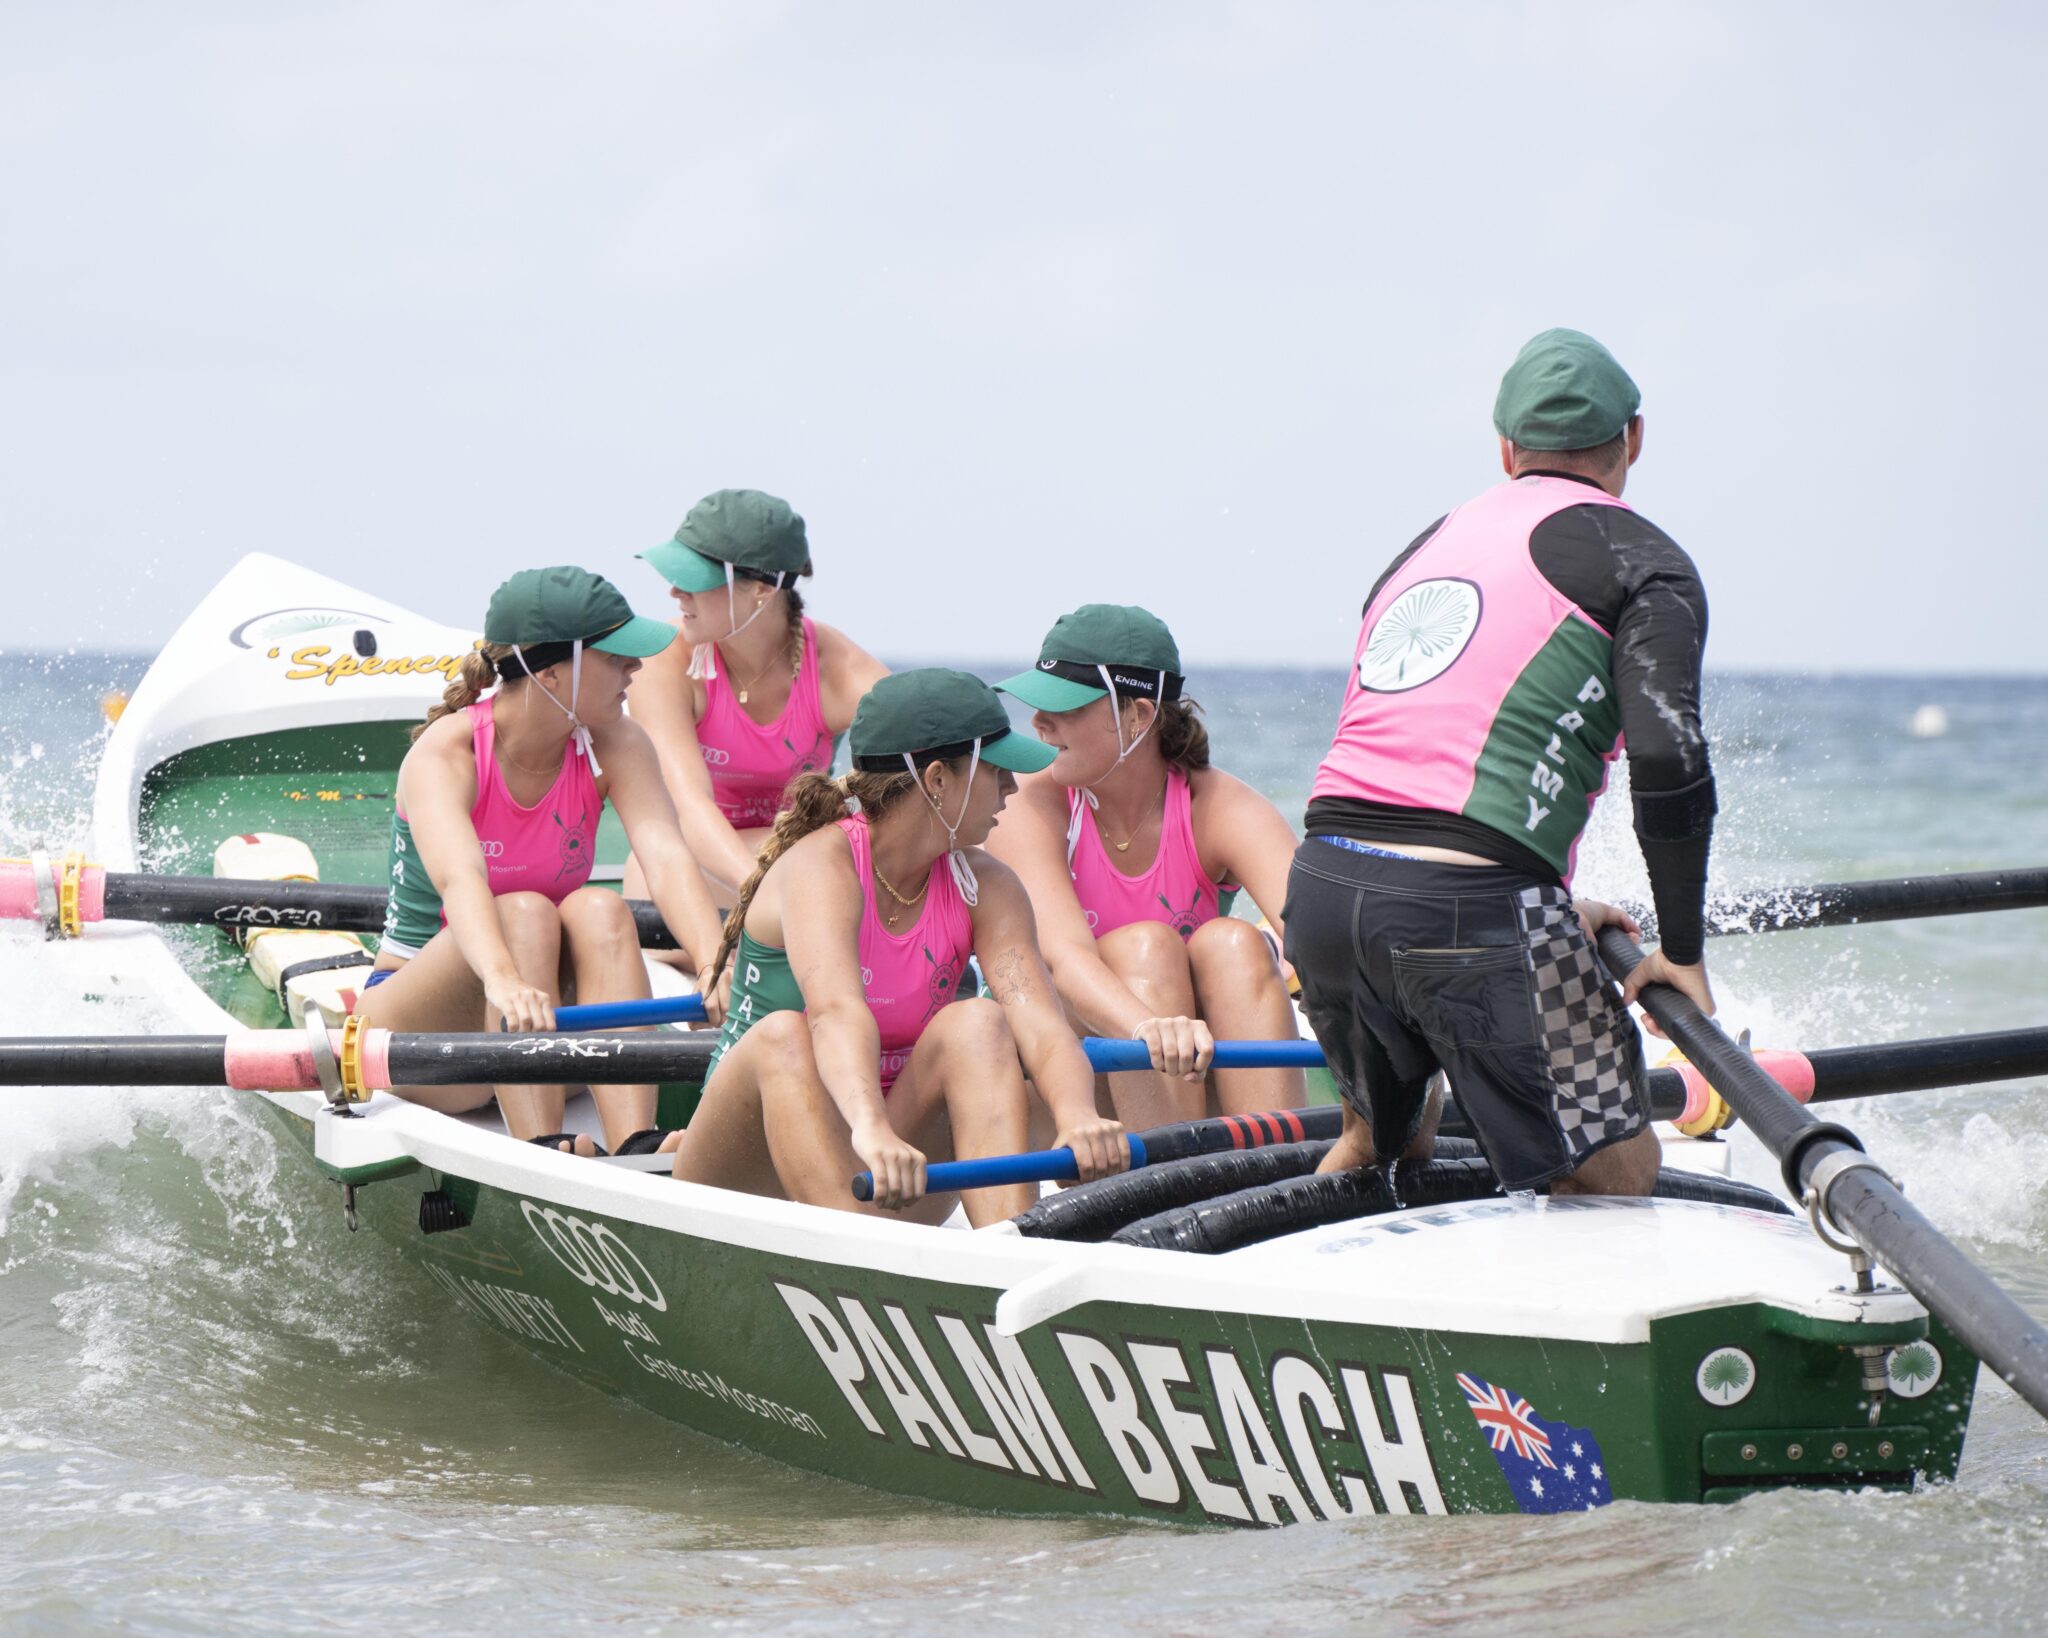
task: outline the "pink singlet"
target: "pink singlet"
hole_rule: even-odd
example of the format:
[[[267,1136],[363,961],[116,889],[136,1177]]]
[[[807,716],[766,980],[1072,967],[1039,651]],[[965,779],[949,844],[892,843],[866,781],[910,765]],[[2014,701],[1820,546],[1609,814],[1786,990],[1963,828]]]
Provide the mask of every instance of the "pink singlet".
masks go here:
[[[1198,927],[1222,914],[1224,886],[1209,878],[1201,864],[1193,832],[1189,781],[1178,768],[1168,767],[1159,844],[1153,864],[1142,874],[1130,876],[1117,869],[1103,843],[1093,808],[1080,789],[1069,790],[1068,862],[1077,898],[1096,937],[1137,921],[1162,922],[1175,928],[1185,942]]]
[[[814,622],[802,619],[802,653],[784,710],[774,722],[764,726],[749,717],[714,656],[713,673],[704,680],[706,706],[696,734],[719,810],[736,829],[772,826],[787,786],[802,772],[829,772],[836,744],[822,716]]]
[[[564,747],[562,768],[546,794],[532,808],[519,805],[507,788],[495,758],[494,695],[468,705],[478,790],[470,815],[484,855],[492,895],[536,891],[557,905],[589,880],[602,802],[586,757],[578,754],[573,740]],[[390,897],[382,949],[405,957],[416,953],[446,922],[442,900],[418,858],[406,815],[394,809]]]
[[[973,944],[972,917],[943,854],[930,866],[925,897],[917,921],[901,934],[890,933],[878,915],[867,818],[856,815],[836,822],[848,840],[863,889],[863,911],[858,943],[863,989],[878,1026],[881,1053],[880,1078],[885,1094],[900,1074],[923,1031],[941,1007],[955,999]]]

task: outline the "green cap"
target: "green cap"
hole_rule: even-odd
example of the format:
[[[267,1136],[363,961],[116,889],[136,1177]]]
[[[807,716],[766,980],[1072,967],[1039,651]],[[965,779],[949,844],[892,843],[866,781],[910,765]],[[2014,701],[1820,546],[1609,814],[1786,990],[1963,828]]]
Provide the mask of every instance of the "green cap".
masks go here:
[[[786,583],[791,577],[812,572],[804,521],[785,500],[756,490],[730,489],[715,492],[697,503],[676,530],[674,538],[638,555],[679,589],[697,594],[727,585],[727,565]]]
[[[1641,404],[1640,390],[1607,349],[1591,337],[1574,330],[1559,328],[1545,331],[1528,342],[1503,377],[1493,416],[1497,431],[1520,448],[1542,451],[1579,450],[1607,443],[1622,432]]]
[[[1107,695],[1103,675],[1105,667],[1122,698],[1151,698],[1161,703],[1179,697],[1182,684],[1179,649],[1165,624],[1146,610],[1133,606],[1088,604],[1060,618],[1046,637],[1035,668],[994,685],[1034,708],[1052,713],[1075,710]]]
[[[854,766],[871,771],[905,771],[901,760],[906,753],[918,758],[934,750],[963,755],[978,740],[981,761],[1018,773],[1037,772],[1050,764],[1058,753],[1040,740],[1014,732],[1000,698],[984,681],[963,672],[941,668],[925,668],[890,674],[877,681],[859,703],[848,734]]]
[[[629,657],[645,658],[664,650],[677,634],[670,624],[635,615],[623,595],[606,578],[571,565],[519,571],[493,593],[484,621],[484,639],[490,643],[515,645],[527,649],[582,640],[587,647]]]

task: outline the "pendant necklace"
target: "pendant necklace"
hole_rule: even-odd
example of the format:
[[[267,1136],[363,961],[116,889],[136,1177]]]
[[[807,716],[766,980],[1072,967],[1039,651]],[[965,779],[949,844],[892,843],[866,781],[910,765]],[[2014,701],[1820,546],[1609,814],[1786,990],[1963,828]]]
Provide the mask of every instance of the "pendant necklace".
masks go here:
[[[888,927],[893,930],[901,916],[903,910],[916,905],[923,899],[929,887],[929,875],[915,895],[906,896],[899,892],[880,870],[871,857],[871,871],[875,879],[896,903],[898,907],[892,911],[885,911],[883,919]]]
[[[1105,838],[1111,840],[1116,851],[1120,854],[1125,854],[1153,815],[1153,810],[1149,809],[1123,841],[1115,841],[1107,836],[1106,830],[1102,832]],[[1163,812],[1166,793],[1166,786],[1163,782],[1157,810]]]
[[[774,664],[777,656],[772,653],[769,660],[762,666],[742,685],[734,679],[737,702],[744,706],[749,702],[749,691]],[[800,671],[803,649],[802,635],[800,631],[794,639],[793,653],[786,649],[782,657],[790,659],[792,679]],[[731,670],[731,659],[727,657],[728,674]]]

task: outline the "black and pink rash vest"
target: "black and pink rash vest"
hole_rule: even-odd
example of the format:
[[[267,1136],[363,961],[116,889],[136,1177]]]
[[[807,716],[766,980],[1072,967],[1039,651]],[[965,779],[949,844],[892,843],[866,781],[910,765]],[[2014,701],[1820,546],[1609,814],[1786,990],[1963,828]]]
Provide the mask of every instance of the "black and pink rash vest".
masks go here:
[[[1569,884],[1578,843],[1616,755],[1628,747],[1638,835],[1649,864],[1665,948],[1674,961],[1698,960],[1707,853],[1715,804],[1706,740],[1699,721],[1700,663],[1706,628],[1706,600],[1692,563],[1670,538],[1606,491],[1567,475],[1528,474],[1490,489],[1447,515],[1395,561],[1368,600],[1335,737],[1312,788],[1307,832],[1455,848]]]

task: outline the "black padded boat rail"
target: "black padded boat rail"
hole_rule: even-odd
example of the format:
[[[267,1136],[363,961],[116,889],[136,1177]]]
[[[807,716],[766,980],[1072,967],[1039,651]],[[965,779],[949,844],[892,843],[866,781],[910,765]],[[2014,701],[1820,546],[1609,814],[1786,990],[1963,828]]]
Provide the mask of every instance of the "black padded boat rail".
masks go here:
[[[1130,1224],[1165,1211],[1295,1177],[1312,1171],[1335,1140],[1324,1140],[1202,1155],[1164,1164],[1152,1163],[1141,1169],[1061,1190],[1044,1198],[1011,1220],[1025,1236],[1074,1241],[1103,1241]],[[1478,1156],[1478,1145],[1469,1139],[1445,1138],[1438,1140],[1436,1159],[1463,1159]]]
[[[1398,1200],[1382,1170],[1357,1170],[1297,1177],[1169,1210],[1132,1223],[1110,1237],[1119,1243],[1208,1254],[1226,1252],[1300,1230],[1404,1209],[1444,1205],[1500,1196],[1497,1178],[1483,1158],[1403,1162],[1397,1170]],[[1765,1189],[1727,1179],[1668,1169],[1660,1172],[1652,1197],[1741,1207],[1789,1216],[1792,1210]]]

